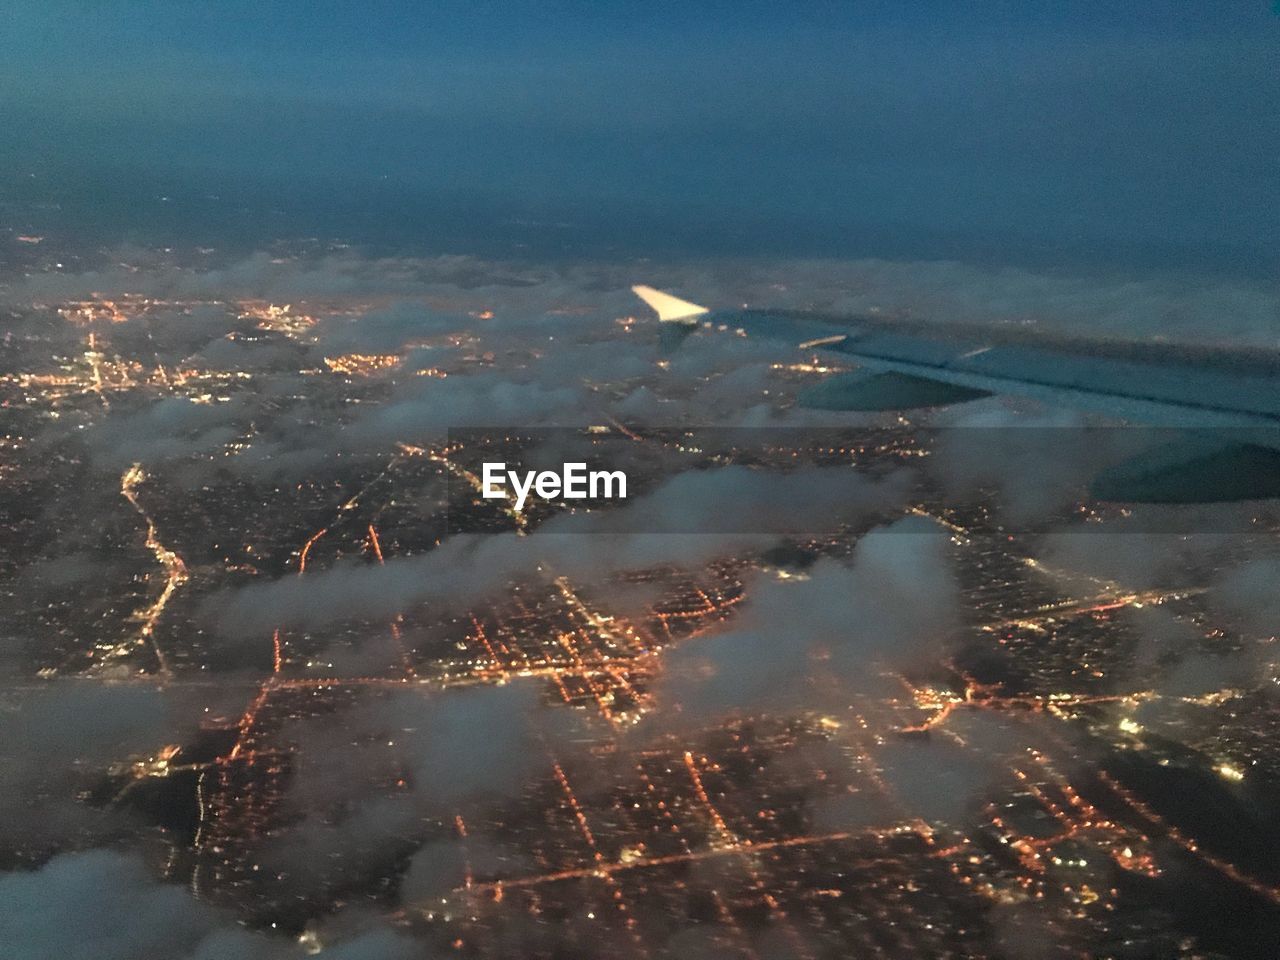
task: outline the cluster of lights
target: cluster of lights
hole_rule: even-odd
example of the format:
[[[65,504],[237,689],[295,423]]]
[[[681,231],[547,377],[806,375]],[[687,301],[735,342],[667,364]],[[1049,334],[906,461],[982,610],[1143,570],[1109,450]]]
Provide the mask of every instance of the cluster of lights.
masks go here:
[[[402,363],[401,356],[390,354],[352,354],[334,357],[324,357],[324,363],[333,372],[350,376],[370,376],[376,373],[396,368]]]
[[[302,313],[294,313],[291,304],[277,305],[271,303],[250,300],[237,303],[241,317],[257,321],[257,327],[263,330],[288,334],[300,334],[315,326],[318,321],[315,317]]]

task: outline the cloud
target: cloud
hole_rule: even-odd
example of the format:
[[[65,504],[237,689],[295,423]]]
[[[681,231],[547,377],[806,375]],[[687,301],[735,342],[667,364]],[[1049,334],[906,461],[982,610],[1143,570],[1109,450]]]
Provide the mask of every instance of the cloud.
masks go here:
[[[620,510],[604,512],[592,517],[561,516],[545,524],[547,533],[559,532],[673,534],[753,534],[796,535],[834,530],[843,524],[863,520],[900,506],[906,496],[904,477],[894,476],[882,481],[872,480],[850,467],[808,467],[788,472],[779,472],[734,465],[701,470],[688,470],[672,477],[651,493],[638,498]]]
[[[645,385],[641,385],[613,404],[612,409],[615,415],[631,424],[642,424],[651,425],[675,423],[680,415],[685,409],[684,405],[671,400],[664,400],[651,388]]]
[[[576,386],[547,387],[537,383],[519,382],[498,374],[475,374],[470,376],[452,376],[445,379],[428,378],[401,393],[397,399],[347,425],[336,436],[336,445],[346,449],[384,449],[399,441],[418,444],[441,440],[449,429],[486,426],[582,425],[590,421],[590,408],[583,391]]]
[[[373,783],[362,780],[359,761],[344,775],[352,779],[352,785],[345,790],[350,808],[339,814],[310,815],[278,832],[254,851],[258,863],[271,872],[273,892],[290,897],[295,911],[321,914],[336,900],[357,900],[367,897],[376,904],[380,878],[393,875],[427,828],[424,812],[411,795],[379,796]]]
[[[1157,338],[1190,343],[1229,343],[1275,349],[1280,343],[1280,289],[1271,281],[1230,280],[1152,272],[1098,276],[1085,273],[1043,272],[1017,267],[989,267],[950,260],[872,260],[793,260],[742,264],[727,261],[666,270],[646,282],[680,287],[691,299],[709,306],[728,304],[818,311],[835,315],[899,318],[939,323],[1011,324],[1051,332],[1135,339]]]
[[[459,812],[483,822],[482,810],[519,794],[531,777],[548,773],[547,752],[580,735],[574,723],[546,713],[537,680],[521,680],[508,684],[447,690],[418,687],[384,691],[334,714],[291,721],[278,733],[278,744],[291,752],[290,773],[278,824],[255,843],[251,853],[274,902],[289,901],[294,921],[328,916],[339,899],[358,912],[385,909],[397,877],[410,870],[407,899],[461,885],[444,856],[448,844],[438,838]],[[259,956],[227,916],[188,901],[184,890],[154,881],[138,858],[98,850],[81,862],[71,855],[57,857],[42,871],[0,879],[0,941],[8,945],[5,934],[58,943],[36,920],[24,927],[17,905],[5,916],[8,905],[65,896],[86,902],[66,905],[66,911],[85,910],[82,921],[108,942],[99,956],[133,960]],[[526,867],[518,857],[478,839],[468,842],[466,855],[480,877]],[[353,930],[348,910],[339,911],[334,932],[321,931],[324,943],[337,938],[343,951],[364,943],[359,924]],[[183,923],[155,930],[156,943],[169,943],[169,953],[151,950],[151,930],[134,928],[126,912],[144,926],[152,909],[158,914],[184,914]],[[100,906],[110,917],[97,921],[98,902],[84,892],[99,885],[114,888]],[[62,843],[92,840],[92,834],[82,831],[62,837]],[[301,953],[272,940],[290,958]],[[386,939],[374,930],[370,943]]]
[[[927,736],[873,738],[866,746],[860,742],[858,750],[867,752],[883,790],[863,788],[862,792],[847,792],[815,797],[812,804],[815,829],[838,831],[888,826],[909,817],[960,831],[973,823],[983,801],[991,800],[999,790],[1011,783],[1009,768],[1025,759],[1027,749],[1037,741],[1034,721],[979,709],[959,709],[947,719],[945,734],[940,730]],[[839,743],[843,733],[836,733],[834,743]]]
[[[1100,471],[1151,445],[1152,438],[1144,431],[1099,427],[1084,415],[1070,410],[1042,408],[1038,403],[993,396],[936,412],[929,419],[934,439],[933,454],[926,462],[928,472],[952,500],[987,499],[1002,519],[1011,524],[1033,524],[1062,516],[1069,506],[1089,499],[1088,484]]]
[[[510,683],[446,690],[412,687],[385,691],[324,721],[291,724],[281,736],[293,742],[294,773],[286,797],[288,821],[256,854],[300,910],[305,903],[319,914],[336,898],[351,899],[360,890],[379,900],[388,889],[377,880],[404,875],[400,898],[407,903],[445,895],[464,882],[463,858],[481,878],[516,867],[523,862],[478,838],[468,839],[465,852],[440,836],[460,813],[479,821],[489,806],[517,796],[532,778],[549,770],[548,751],[564,744],[577,728],[542,706],[538,681],[525,679]]]
[[[444,900],[464,885],[469,874],[475,882],[487,882],[521,875],[531,870],[532,864],[527,857],[505,846],[481,837],[470,836],[464,841],[455,837],[433,841],[423,845],[413,856],[400,888],[401,901],[406,905],[427,906],[427,902]]]
[[[424,304],[423,317],[450,314],[447,304],[496,312],[491,329],[503,338],[536,322],[550,329],[588,329],[614,315],[649,316],[628,290],[630,283],[645,282],[672,289],[707,306],[810,310],[835,315],[896,318],[941,323],[1011,324],[1043,331],[1124,338],[1223,343],[1269,348],[1280,347],[1280,292],[1274,282],[1138,272],[1102,276],[983,266],[948,260],[825,259],[736,259],[643,263],[516,263],[465,256],[367,258],[348,251],[292,258],[262,252],[228,264],[203,268],[181,265],[143,251],[121,249],[99,269],[81,273],[35,272],[3,289],[3,302],[14,305],[134,293],[159,298],[258,298],[283,302],[340,297],[405,297]],[[707,337],[706,353],[691,341],[675,356],[682,364],[723,361],[726,337]],[[388,307],[387,329],[395,329],[394,315],[403,309],[407,321],[414,307]]]
[[[1138,639],[1133,652],[1135,678],[1149,678],[1171,662],[1184,656],[1202,637],[1202,633],[1193,622],[1178,617],[1170,610],[1160,606],[1144,606],[1139,608],[1125,607],[1118,612],[1118,619],[1134,629]]]
[[[424,698],[409,692],[395,692],[380,706],[381,717],[395,724],[418,789],[434,804],[448,805],[496,794],[507,794],[520,787],[543,753],[537,746],[538,686],[531,682],[518,682],[489,687],[478,687]]]
[[[1228,571],[1218,579],[1213,599],[1219,610],[1249,631],[1257,635],[1275,638],[1280,630],[1280,592],[1276,589],[1280,581],[1280,553],[1268,552],[1252,558]]]
[[[0,940],[11,960],[45,960],[56,957],[77,960],[226,960],[231,957],[260,958],[287,956],[280,945],[237,928],[230,918],[195,900],[181,887],[155,882],[139,857],[108,850],[58,855],[39,870],[0,875]]]
[[[975,806],[980,800],[990,799],[995,785],[1008,780],[1008,761],[1019,762],[1030,742],[1024,720],[1012,720],[989,711],[969,710],[960,712],[948,720],[948,730],[956,737],[932,736],[926,739],[891,740],[875,753],[875,759],[884,781],[898,803],[911,815],[933,823],[960,826],[976,812]]]
[[[112,416],[83,434],[99,462],[113,469],[120,469],[136,462],[147,464],[199,454],[211,455],[242,435],[241,420],[246,426],[251,413],[244,399],[239,398],[227,403],[196,403],[184,398],[170,397],[156,401],[138,412]]]
[[[325,318],[310,332],[316,339],[318,348],[327,353],[380,353],[399,352],[409,343],[471,329],[477,322],[464,314],[438,312],[417,301],[401,301],[388,306],[367,311],[356,316],[339,315]]]
[[[224,337],[238,323],[229,304],[151,322],[131,321],[105,333],[117,344],[148,340],[162,357],[255,371],[251,389],[213,407],[171,397],[139,408],[122,399],[83,440],[101,464],[206,457],[253,420],[254,447],[214,468],[260,477],[308,470],[338,478],[357,454],[389,452],[396,441],[423,441],[458,425],[596,422],[606,411],[644,422],[853,423],[855,419],[795,410],[777,416],[791,389],[768,365],[788,348],[725,335],[696,334],[661,368],[652,324],[613,325],[613,316],[638,311],[625,291],[636,266],[518,267],[463,258],[368,260],[344,255],[280,263],[263,255],[210,272],[160,265],[79,277],[32,277],[18,295],[58,297],[76,289],[131,290],[166,296],[367,297],[379,304],[357,315],[328,315],[303,341],[248,342]],[[207,608],[228,633],[378,618],[423,602],[453,609],[501,594],[513,581],[563,574],[587,584],[623,571],[675,563],[694,571],[719,556],[757,554],[791,535],[864,525],[898,514],[909,492],[902,475],[876,482],[851,469],[758,470],[738,467],[684,471],[612,512],[554,516],[530,535],[454,536],[429,552],[376,566],[347,564],[215,596]],[[458,843],[438,838],[453,812],[512,798],[545,769],[545,746],[563,747],[562,735],[530,682],[442,693],[402,689],[300,730],[287,803],[294,819],[262,853],[299,895],[323,899],[369,875],[391,880],[406,868],[400,894],[406,903],[449,894],[466,876]],[[949,643],[961,615],[945,534],[912,521],[863,535],[847,563],[825,558],[789,580],[758,572],[737,621],[667,651],[657,696],[679,723],[701,723],[736,711],[826,709],[880,683],[875,667],[934,657]],[[1165,281],[1091,283],[950,264],[863,263],[651,265],[699,301],[805,307],[939,321],[1032,322],[1043,329],[1206,338],[1209,295]],[[71,798],[104,765],[188,736],[200,705],[142,688],[59,684],[15,695],[0,798],[0,839],[42,854],[131,829],[120,813],[88,809]],[[0,877],[0,941],[42,955],[85,956],[66,930],[103,929],[94,957],[254,957],[293,947],[251,934],[152,878],[131,858],[101,852],[59,857],[37,872]],[[1015,415],[1003,400],[959,408],[938,422],[1002,437],[996,454],[953,431],[932,463],[954,495],[995,486],[1008,516],[1035,520],[1073,501],[1105,452],[1070,414]],[[1207,603],[1264,649],[1277,621],[1275,557],[1261,557],[1222,575],[1225,538],[1088,536],[1044,540],[1044,561],[1134,587],[1214,583]],[[954,821],[990,785],[990,760],[1004,749],[981,729],[983,713],[958,710],[947,725],[966,739],[891,740],[873,752],[885,780],[910,810],[931,820]],[[475,336],[476,353],[495,353],[494,366],[437,380],[398,373],[371,383],[366,401],[337,412],[297,372],[296,359],[328,351],[390,351],[453,332],[461,323]],[[1246,675],[1254,659],[1194,653],[1187,630],[1153,616],[1142,620],[1145,661],[1161,664],[1163,690],[1199,692]],[[1234,286],[1216,292],[1241,308],[1224,336],[1264,343],[1277,299],[1272,288]],[[420,954],[420,944],[379,929],[335,944],[325,955],[372,959]],[[853,794],[823,799],[814,817],[831,829],[882,820],[886,804]],[[28,572],[43,591],[76,591],[93,581],[92,554],[79,550],[57,565]],[[529,867],[507,849],[476,836],[464,851],[477,878],[508,875]],[[341,665],[357,671],[390,658],[382,628]],[[1037,447],[1030,432],[1003,429],[1031,421],[1065,442]],[[412,357],[408,369],[446,354],[434,349]],[[479,307],[495,311],[493,320],[462,318]],[[627,453],[643,463],[645,444]]]
[[[181,886],[157,881],[139,856],[106,849],[58,855],[38,870],[0,874],[0,941],[9,960],[297,960],[308,955],[299,945],[281,937],[252,932],[239,924],[231,914],[194,899]],[[337,960],[414,960],[435,955],[430,945],[368,921],[356,925],[340,920],[331,932],[321,927],[319,940],[324,944],[323,956]]]
[[[1043,901],[1029,899],[996,904],[986,917],[991,927],[991,944],[997,955],[1014,960],[1068,960],[1081,954],[1068,938],[1068,931],[1064,930],[1060,919],[1052,915],[1048,905]]]
[[[138,755],[149,755],[164,744],[184,741],[195,732],[208,700],[170,694],[148,686],[111,685],[85,680],[63,680],[7,695],[5,723],[8,734],[0,743],[0,760],[6,773],[0,780],[0,843],[30,852],[51,849],[129,828],[126,815],[113,808],[90,807],[74,798],[97,782],[111,764]],[[233,695],[218,693],[215,703]]]
[[[1082,589],[1096,593],[1099,579],[1114,582],[1128,589],[1176,588],[1202,586],[1206,571],[1222,559],[1238,538],[1222,534],[1121,533],[1064,532],[1046,535],[1040,542],[1037,556],[1049,567],[1062,569],[1082,576]]]
[[[389,560],[383,567],[343,565],[302,578],[288,577],[269,583],[255,584],[209,602],[206,611],[226,633],[268,629],[278,625],[315,626],[341,619],[386,615],[423,602],[447,603],[453,607],[472,603],[518,579],[553,573],[591,582],[618,571],[673,563],[693,568],[729,552],[762,550],[784,535],[836,530],[843,524],[864,521],[899,509],[906,492],[896,478],[873,482],[851,469],[808,469],[782,474],[736,466],[679,474],[649,494],[615,511],[557,516],[526,537],[514,534],[456,535],[422,556]]]
[[[549,388],[582,383],[615,385],[654,375],[657,352],[652,344],[610,336],[608,340],[580,343],[540,343],[545,351],[530,368],[529,373],[537,378],[538,382]],[[570,335],[576,333],[598,337],[612,332],[609,325],[602,323],[595,330],[565,332]],[[510,339],[490,337],[491,342],[509,346]],[[576,321],[574,327],[583,327],[582,321]]]
[[[837,697],[875,686],[874,664],[885,661],[908,662],[923,654],[939,652],[958,625],[958,596],[945,536],[934,526],[909,518],[867,534],[858,543],[849,565],[830,559],[819,560],[802,578],[773,579],[762,573],[747,588],[749,599],[744,611],[725,632],[690,641],[666,653],[658,700],[686,722],[703,723],[723,714],[796,707],[820,709],[832,687]]]
[[[264,250],[231,262],[202,267],[181,264],[147,250],[127,249],[114,250],[100,268],[77,273],[47,271],[30,274],[4,291],[6,303],[22,304],[134,294],[168,300],[244,298],[284,302],[341,297],[418,296],[441,290],[475,289],[487,284],[494,290],[535,284],[545,272],[525,272],[514,266],[463,256],[369,258],[349,251],[302,257],[282,257]]]
[[[547,734],[552,730],[542,725],[537,682],[523,681],[442,691],[425,688],[391,689],[335,718],[332,724],[318,729],[307,727],[301,741],[302,759],[292,796],[314,811],[326,805],[343,810],[365,790],[360,783],[391,781],[398,774],[408,775],[407,787],[434,808],[447,810],[452,804],[494,793],[506,793],[521,785],[532,760],[541,754],[536,745],[539,732]]]
[[[322,955],[328,960],[428,960],[436,952],[428,945],[391,930],[375,930],[325,948]]]

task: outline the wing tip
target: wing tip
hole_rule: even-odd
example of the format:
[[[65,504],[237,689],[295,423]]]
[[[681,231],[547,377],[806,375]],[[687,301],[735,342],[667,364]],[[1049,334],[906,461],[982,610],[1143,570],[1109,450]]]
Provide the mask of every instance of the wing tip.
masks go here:
[[[707,308],[678,298],[672,295],[643,284],[632,285],[631,290],[652,309],[657,313],[660,322],[678,322],[691,323],[697,317],[710,312]]]

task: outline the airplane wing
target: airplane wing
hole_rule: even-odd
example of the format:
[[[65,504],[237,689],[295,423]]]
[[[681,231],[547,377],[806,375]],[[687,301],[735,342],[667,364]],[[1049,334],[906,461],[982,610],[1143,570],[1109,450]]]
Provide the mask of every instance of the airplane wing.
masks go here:
[[[799,394],[800,405],[827,410],[869,411],[944,406],[995,394],[1027,396],[1049,404],[1102,413],[1122,420],[1197,431],[1196,440],[1101,479],[1096,485],[1109,499],[1181,502],[1280,496],[1280,357],[1264,352],[1055,337],[1030,331],[970,325],[946,326],[766,310],[710,310],[645,286],[633,290],[657,311],[664,327],[673,326],[687,334],[698,326],[838,355],[857,364],[858,369],[830,376]]]

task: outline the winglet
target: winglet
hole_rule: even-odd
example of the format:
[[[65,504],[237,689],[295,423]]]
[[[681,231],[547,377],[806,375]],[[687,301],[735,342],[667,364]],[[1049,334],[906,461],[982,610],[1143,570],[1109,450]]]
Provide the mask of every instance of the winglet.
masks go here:
[[[632,291],[657,313],[661,322],[676,322],[691,323],[695,317],[708,313],[708,309],[680,299],[651,287],[643,285],[632,286]]]

